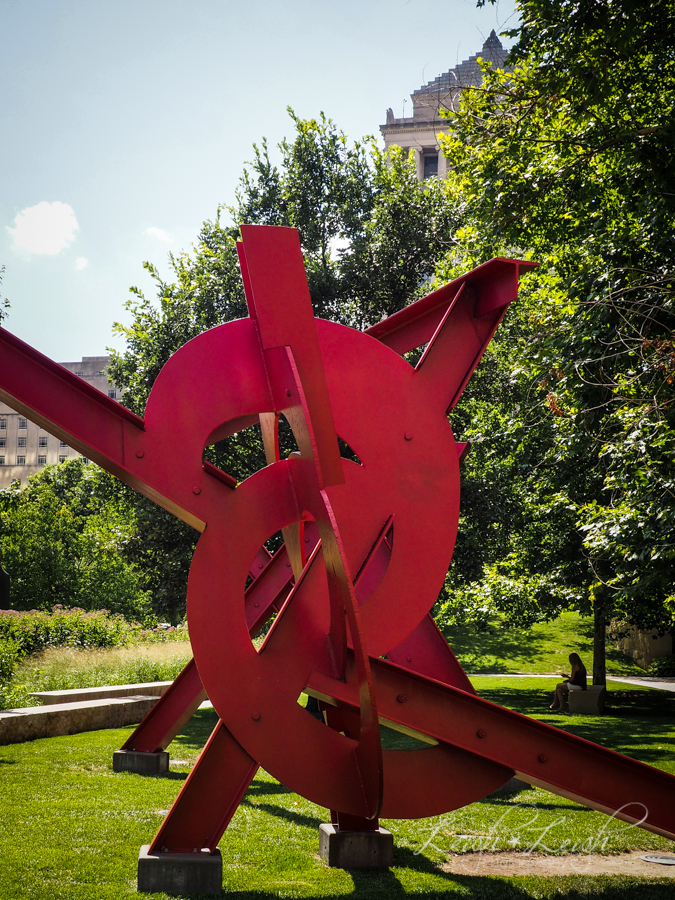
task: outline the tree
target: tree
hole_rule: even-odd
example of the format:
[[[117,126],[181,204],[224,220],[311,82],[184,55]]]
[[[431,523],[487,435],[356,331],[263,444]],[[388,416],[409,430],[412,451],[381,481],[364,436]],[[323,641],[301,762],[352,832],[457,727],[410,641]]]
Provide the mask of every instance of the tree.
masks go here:
[[[432,276],[436,262],[453,244],[453,235],[459,221],[448,198],[448,185],[436,178],[419,183],[413,159],[396,148],[388,155],[379,151],[370,137],[350,146],[346,137],[323,113],[319,120],[301,120],[289,109],[296,131],[295,140],[280,143],[281,168],[272,165],[266,141],[254,149],[254,158],[241,179],[236,205],[229,210],[236,223],[286,225],[298,228],[315,315],[363,329],[398,310],[424,293],[424,282]]]
[[[136,621],[145,621],[150,613],[149,594],[142,589],[140,573],[125,557],[124,550],[133,530],[133,511],[116,480],[92,464],[85,464],[82,459],[74,459],[45,469],[31,478],[23,489],[18,482],[0,492],[0,544],[4,565],[11,576],[11,602],[14,609],[50,609],[56,604],[79,607],[86,610],[106,609]]]
[[[530,276],[529,296],[520,315],[529,336],[501,372],[522,387],[501,428],[512,437],[536,422],[547,436],[527,479],[538,482],[536,507],[545,510],[552,500],[563,505],[567,529],[573,520],[577,541],[568,542],[568,551],[577,556],[580,589],[576,605],[584,611],[592,606],[596,623],[595,682],[604,682],[604,631],[609,616],[618,615],[642,627],[672,627],[674,604],[672,577],[674,542],[672,454],[675,424],[672,387],[675,368],[673,281],[675,89],[675,19],[671,3],[605,2],[598,0],[521,0],[521,25],[509,34],[517,40],[509,56],[510,72],[485,69],[483,86],[465,91],[459,112],[449,115],[452,130],[444,142],[466,226],[457,234],[466,258],[481,261],[493,255],[532,255],[543,263],[539,274]],[[530,552],[518,550],[518,569],[531,572]],[[516,523],[515,544],[528,548],[527,529]],[[495,458],[489,470],[505,472],[503,461]],[[487,576],[480,586],[489,597],[493,593]],[[553,527],[548,529],[548,542],[557,542]],[[459,261],[456,253],[445,269]]]

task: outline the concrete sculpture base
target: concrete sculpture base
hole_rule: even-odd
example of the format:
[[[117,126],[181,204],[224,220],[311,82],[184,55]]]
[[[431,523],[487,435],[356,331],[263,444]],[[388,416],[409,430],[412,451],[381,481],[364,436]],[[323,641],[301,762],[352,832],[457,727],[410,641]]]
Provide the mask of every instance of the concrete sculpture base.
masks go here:
[[[389,831],[381,827],[375,830],[365,831],[342,831],[331,823],[324,823],[319,826],[319,854],[329,867],[350,868],[362,868],[371,867],[384,868],[393,865],[393,837]]]
[[[148,893],[189,894],[222,894],[222,859],[219,849],[211,853],[206,851],[187,853],[149,853],[149,845],[142,845],[138,861],[138,891]]]
[[[163,774],[169,770],[169,755],[168,751],[147,752],[128,750],[118,750],[113,753],[113,771],[118,772],[126,771],[148,776]]]

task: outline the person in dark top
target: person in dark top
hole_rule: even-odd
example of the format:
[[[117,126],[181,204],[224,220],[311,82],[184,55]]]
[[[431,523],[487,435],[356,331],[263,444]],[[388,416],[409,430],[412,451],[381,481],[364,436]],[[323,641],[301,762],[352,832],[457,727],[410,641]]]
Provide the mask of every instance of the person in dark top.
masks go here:
[[[554,697],[549,709],[556,710],[563,710],[566,696],[570,691],[587,690],[587,671],[577,652],[569,655],[569,662],[572,667],[570,676],[563,675],[567,680],[557,685]]]

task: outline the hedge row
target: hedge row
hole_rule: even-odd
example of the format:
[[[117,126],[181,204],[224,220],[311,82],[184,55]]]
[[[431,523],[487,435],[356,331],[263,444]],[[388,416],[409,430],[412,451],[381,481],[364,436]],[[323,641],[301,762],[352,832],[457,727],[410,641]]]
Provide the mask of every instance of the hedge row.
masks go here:
[[[112,615],[105,610],[90,612],[77,608],[64,608],[58,605],[50,612],[33,610],[25,612],[10,610],[0,610],[0,641],[14,644],[18,658],[53,646],[82,647],[112,647],[127,644],[132,637],[138,633],[139,627],[129,623],[120,615]],[[0,672],[3,666],[0,662]]]

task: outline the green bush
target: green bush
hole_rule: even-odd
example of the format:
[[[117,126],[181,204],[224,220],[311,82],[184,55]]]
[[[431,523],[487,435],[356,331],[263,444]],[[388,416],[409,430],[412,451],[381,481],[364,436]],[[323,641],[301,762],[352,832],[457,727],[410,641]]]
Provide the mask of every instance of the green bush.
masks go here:
[[[4,567],[11,577],[10,594],[12,608],[49,610],[56,604],[93,610],[106,609],[132,620],[147,623],[152,617],[150,593],[143,589],[143,580],[137,567],[127,559],[125,549],[134,530],[133,510],[123,502],[115,503],[105,492],[114,480],[92,464],[85,464],[81,458],[48,467],[28,478],[28,484],[23,487],[17,482],[0,492],[0,548]]]
[[[13,641],[0,639],[0,682],[8,680],[13,674],[19,655],[17,644]]]
[[[24,612],[6,610],[0,611],[0,643],[10,642],[14,645],[19,656],[58,646],[89,648],[94,647],[112,647],[127,644],[138,632],[138,628],[129,624],[121,615],[112,615],[105,610],[90,612],[77,608],[66,609],[56,605],[51,613],[35,610]]]
[[[675,677],[675,656],[671,655],[655,659],[649,666],[648,673],[650,676],[671,677]]]

